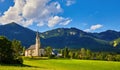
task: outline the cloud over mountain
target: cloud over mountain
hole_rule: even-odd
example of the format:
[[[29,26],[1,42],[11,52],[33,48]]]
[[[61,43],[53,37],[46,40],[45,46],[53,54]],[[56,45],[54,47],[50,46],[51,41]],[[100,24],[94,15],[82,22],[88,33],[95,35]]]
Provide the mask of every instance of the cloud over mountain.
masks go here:
[[[93,31],[102,27],[104,26],[100,24],[95,24],[97,25],[92,25],[89,29],[83,30],[87,32]]]
[[[66,25],[70,23],[71,21],[71,19],[70,18],[66,18],[61,16],[58,16],[59,13],[63,12],[63,8],[62,10],[60,3],[58,1],[54,1],[54,2],[51,0],[14,0],[14,6],[9,7],[9,9],[8,10],[4,12],[2,16],[0,16],[0,24],[6,24],[11,22],[15,22],[21,24],[19,25],[28,26],[34,24],[32,23],[37,23],[37,26],[41,26],[46,25],[50,27],[52,27],[58,24],[59,25]]]

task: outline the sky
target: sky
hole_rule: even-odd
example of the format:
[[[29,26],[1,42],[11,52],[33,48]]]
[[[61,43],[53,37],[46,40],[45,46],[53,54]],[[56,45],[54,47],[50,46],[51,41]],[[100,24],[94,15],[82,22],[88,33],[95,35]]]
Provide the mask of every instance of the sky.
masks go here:
[[[60,28],[69,28],[74,27],[82,30],[88,32],[100,32],[108,30],[113,30],[120,31],[120,0],[0,0],[0,25],[4,25],[13,22],[15,22],[25,27],[27,27],[35,31],[38,30],[41,32],[42,32],[53,29]]]

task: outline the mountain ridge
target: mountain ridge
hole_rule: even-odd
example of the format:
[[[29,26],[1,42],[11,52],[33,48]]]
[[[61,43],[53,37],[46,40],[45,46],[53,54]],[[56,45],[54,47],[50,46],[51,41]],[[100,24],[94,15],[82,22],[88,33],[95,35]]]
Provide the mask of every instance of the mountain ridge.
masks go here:
[[[112,47],[114,46],[110,44],[110,42],[116,40],[114,39],[120,38],[120,32],[115,31],[111,30],[103,31],[105,32],[95,33],[88,33],[76,28],[72,28],[74,27],[70,28],[59,28],[51,30],[45,31],[47,32],[40,33],[41,40],[41,44],[43,48],[47,46],[50,46],[54,48],[64,48],[66,46],[70,48],[78,49],[83,47],[86,48],[90,49],[94,51],[112,51],[119,52],[119,47]],[[20,40],[23,46],[26,46],[27,49],[30,45],[35,44],[35,40],[36,32],[29,29],[21,26],[15,23],[10,23],[12,24],[0,25],[0,35],[4,35],[5,36],[9,39],[11,40],[15,39]],[[109,35],[111,36],[108,36]]]

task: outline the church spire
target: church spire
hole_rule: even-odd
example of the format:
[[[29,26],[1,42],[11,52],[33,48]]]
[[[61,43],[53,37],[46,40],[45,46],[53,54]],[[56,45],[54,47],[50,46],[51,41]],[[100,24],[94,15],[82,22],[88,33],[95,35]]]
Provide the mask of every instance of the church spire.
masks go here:
[[[39,56],[40,51],[39,53],[40,45],[40,38],[38,30],[36,33],[36,56]]]
[[[40,38],[39,35],[38,29],[36,33],[36,38],[39,39]]]

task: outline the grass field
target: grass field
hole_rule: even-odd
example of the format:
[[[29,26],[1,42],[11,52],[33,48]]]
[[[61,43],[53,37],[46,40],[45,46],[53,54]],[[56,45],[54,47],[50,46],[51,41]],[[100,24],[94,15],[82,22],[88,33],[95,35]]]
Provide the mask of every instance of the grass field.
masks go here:
[[[73,59],[71,60],[63,59],[65,60],[61,59],[56,59],[42,60],[27,59],[24,59],[24,64],[23,66],[19,66],[19,65],[14,66],[10,65],[12,66],[2,65],[0,66],[0,70],[120,70],[120,62],[103,61],[86,60],[77,60]]]

